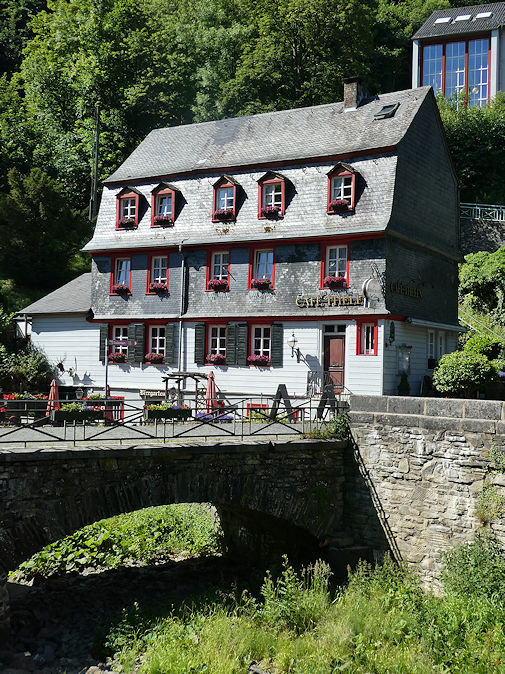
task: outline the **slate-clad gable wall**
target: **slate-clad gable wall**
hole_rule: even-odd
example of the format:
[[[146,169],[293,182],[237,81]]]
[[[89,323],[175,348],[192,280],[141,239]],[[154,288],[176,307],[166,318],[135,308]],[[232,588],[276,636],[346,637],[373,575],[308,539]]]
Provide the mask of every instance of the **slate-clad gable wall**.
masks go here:
[[[188,273],[188,294],[187,317],[216,318],[217,322],[227,317],[238,318],[253,316],[311,315],[317,317],[327,315],[357,313],[370,310],[357,306],[341,308],[327,307],[302,308],[296,306],[297,295],[315,296],[332,292],[320,289],[321,271],[321,245],[317,243],[297,244],[279,244],[275,246],[275,289],[271,291],[248,290],[248,274],[251,249],[248,245],[230,248],[230,290],[226,292],[206,291],[206,276],[207,248],[189,249],[186,254]],[[96,317],[109,319],[170,318],[178,316],[180,304],[180,253],[170,253],[169,296],[145,295],[147,254],[132,254],[132,294],[128,297],[109,295],[111,256],[100,256],[95,258],[93,269],[93,310]],[[349,291],[343,290],[340,294],[361,295],[363,283],[374,275],[372,263],[376,263],[380,271],[384,271],[385,244],[383,239],[354,240],[349,243]],[[382,296],[375,296],[370,308],[379,313],[385,310]],[[261,248],[268,247],[267,241]]]
[[[441,123],[438,119],[438,111],[434,97],[430,96],[425,100],[404,139],[399,146],[394,206],[390,225],[388,229],[393,229],[417,240],[439,248],[453,255],[459,255],[459,232],[458,193],[456,179],[453,173],[443,134]]]

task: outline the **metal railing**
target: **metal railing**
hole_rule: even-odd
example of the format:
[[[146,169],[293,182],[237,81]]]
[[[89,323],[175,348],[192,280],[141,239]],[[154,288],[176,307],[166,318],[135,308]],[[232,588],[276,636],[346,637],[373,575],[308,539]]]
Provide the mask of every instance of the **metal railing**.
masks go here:
[[[0,417],[0,449],[18,445],[37,445],[49,446],[60,443],[66,443],[74,446],[78,443],[109,442],[127,443],[166,442],[177,439],[273,436],[299,436],[316,429],[333,416],[348,409],[348,396],[339,397],[322,410],[320,399],[307,398],[292,404],[281,403],[275,408],[273,398],[255,396],[228,401],[224,399],[216,400],[212,411],[207,412],[205,405],[194,408],[176,406],[167,411],[165,418],[150,418],[154,411],[146,408],[141,400],[108,399],[91,410],[82,408],[82,414],[74,412],[67,416],[60,411],[53,411],[46,417],[47,401],[11,400]]]
[[[460,203],[460,218],[464,219],[485,220],[499,222],[505,222],[505,205],[478,204],[476,203]]]

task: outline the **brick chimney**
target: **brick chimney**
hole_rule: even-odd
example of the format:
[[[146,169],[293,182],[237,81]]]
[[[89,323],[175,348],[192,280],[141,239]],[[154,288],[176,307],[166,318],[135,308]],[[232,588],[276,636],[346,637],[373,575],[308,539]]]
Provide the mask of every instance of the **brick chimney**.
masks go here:
[[[358,107],[365,96],[365,91],[359,77],[350,77],[348,78],[344,78],[344,112],[355,110]]]

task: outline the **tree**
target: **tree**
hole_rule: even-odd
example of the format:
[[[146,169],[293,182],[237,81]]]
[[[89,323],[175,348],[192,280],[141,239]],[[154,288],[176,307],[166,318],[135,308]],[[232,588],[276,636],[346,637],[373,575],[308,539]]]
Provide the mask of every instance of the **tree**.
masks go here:
[[[89,223],[84,215],[71,208],[58,183],[38,169],[33,169],[26,177],[13,168],[8,174],[9,194],[0,195],[0,267],[7,278],[11,278],[22,286],[31,286],[49,290],[70,279],[69,266],[72,256],[90,236]]]
[[[496,369],[486,356],[473,352],[457,351],[442,356],[433,374],[433,384],[438,392],[453,396],[470,397],[480,390],[484,390],[496,381],[497,375]]]
[[[502,325],[505,325],[505,248],[503,247],[492,253],[484,251],[467,255],[464,263],[460,265],[460,281],[459,290],[460,300],[471,310],[487,314],[494,320]]]

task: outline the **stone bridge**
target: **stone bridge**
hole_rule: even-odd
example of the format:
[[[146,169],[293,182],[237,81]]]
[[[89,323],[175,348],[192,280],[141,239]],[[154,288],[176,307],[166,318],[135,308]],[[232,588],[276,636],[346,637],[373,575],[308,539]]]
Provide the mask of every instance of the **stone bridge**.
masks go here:
[[[480,505],[484,485],[489,484],[505,505],[505,475],[493,461],[505,448],[505,403],[494,401],[362,396],[352,397],[350,416],[352,436],[347,442],[293,439],[274,443],[267,440],[159,445],[155,446],[0,451],[0,621],[5,631],[8,624],[8,604],[5,589],[5,573],[48,543],[99,519],[153,505],[186,502],[211,502],[217,507],[231,551],[252,552],[255,557],[266,551],[294,553],[304,549],[308,556],[317,554],[318,538],[329,536],[333,554],[339,556],[342,548],[354,544],[373,550],[377,559],[388,549],[395,558],[416,566],[428,588],[436,585],[443,553],[459,542],[471,539],[482,526],[490,527],[505,545],[505,520],[488,518]]]

